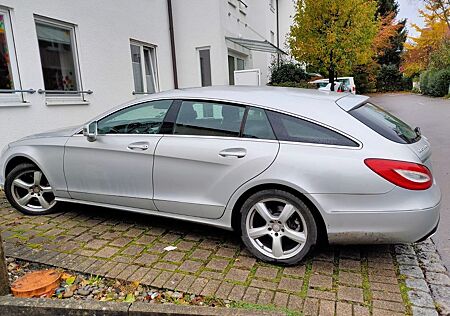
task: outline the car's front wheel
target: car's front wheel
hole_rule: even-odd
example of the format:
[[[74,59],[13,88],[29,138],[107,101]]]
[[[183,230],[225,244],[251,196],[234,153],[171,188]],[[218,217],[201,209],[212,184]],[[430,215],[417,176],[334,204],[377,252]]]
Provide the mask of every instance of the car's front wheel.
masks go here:
[[[38,215],[47,214],[51,212],[55,209],[56,203],[55,197],[52,189],[46,177],[38,167],[32,164],[26,163],[16,165],[6,177],[5,186],[5,193],[8,200],[16,209],[27,215]]]
[[[305,203],[295,196],[288,192],[279,190],[265,190],[256,193],[249,197],[241,209],[241,224],[242,240],[249,250],[253,254],[258,258],[267,262],[277,262],[289,265],[296,264],[301,261],[317,242],[317,227],[311,211]]]

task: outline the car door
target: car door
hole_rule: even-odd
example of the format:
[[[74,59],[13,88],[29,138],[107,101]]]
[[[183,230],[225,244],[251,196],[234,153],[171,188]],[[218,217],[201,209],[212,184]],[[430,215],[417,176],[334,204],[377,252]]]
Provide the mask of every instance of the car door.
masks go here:
[[[155,154],[154,175],[154,202],[159,211],[213,219],[221,217],[227,203],[233,192],[243,184],[264,171],[274,160],[280,148],[262,109],[258,113],[267,124],[261,129],[267,135],[265,139],[242,137],[245,132],[243,126],[244,117],[250,114],[249,109],[243,106],[209,101],[194,101],[186,100],[177,102],[179,110],[170,135],[165,135],[158,144]]]
[[[68,140],[65,147],[64,170],[69,194],[74,199],[145,209],[156,210],[153,201],[153,188],[152,179],[153,157],[157,142],[161,139],[160,128],[172,102],[171,100],[157,100],[140,103],[120,110],[101,119],[97,122],[98,134],[95,141],[90,142],[82,135],[75,135]]]

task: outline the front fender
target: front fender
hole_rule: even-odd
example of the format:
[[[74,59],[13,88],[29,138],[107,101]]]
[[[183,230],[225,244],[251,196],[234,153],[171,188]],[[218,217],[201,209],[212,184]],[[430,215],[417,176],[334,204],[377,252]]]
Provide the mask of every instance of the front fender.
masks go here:
[[[64,176],[63,160],[64,154],[64,145],[67,140],[67,137],[56,137],[54,138],[45,138],[25,140],[19,144],[13,146],[6,150],[2,157],[3,162],[1,171],[4,180],[6,176],[5,172],[8,165],[11,162],[16,158],[20,157],[28,159],[38,166],[40,170],[44,173],[53,189],[56,194],[59,192],[67,192],[67,187]]]

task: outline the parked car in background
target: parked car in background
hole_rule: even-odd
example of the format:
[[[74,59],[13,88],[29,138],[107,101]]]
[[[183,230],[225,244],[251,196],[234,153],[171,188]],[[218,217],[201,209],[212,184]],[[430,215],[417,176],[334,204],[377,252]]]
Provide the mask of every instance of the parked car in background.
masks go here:
[[[335,82],[334,85],[334,92],[350,92],[348,88],[343,85],[343,83],[339,82]],[[331,91],[331,83],[329,83],[324,86],[325,87],[321,87],[317,90],[324,91]]]
[[[420,132],[373,104],[368,97],[324,92],[305,89],[266,87],[239,87],[235,86],[176,90],[151,95],[120,106],[100,115],[83,125],[30,136],[9,144],[0,154],[0,182],[11,205],[25,214],[34,215],[51,213],[63,202],[87,204],[201,223],[236,231],[251,253],[261,260],[295,265],[321,240],[337,243],[408,243],[422,240],[435,231],[439,221],[440,190],[431,173],[430,144]]]
[[[335,81],[343,84],[341,87],[342,90],[347,92],[351,92],[352,94],[356,94],[356,86],[355,84],[354,77],[338,77]],[[316,84],[317,89],[324,88],[329,84],[329,79],[320,79],[309,82],[312,84]],[[337,91],[337,89],[334,90]]]

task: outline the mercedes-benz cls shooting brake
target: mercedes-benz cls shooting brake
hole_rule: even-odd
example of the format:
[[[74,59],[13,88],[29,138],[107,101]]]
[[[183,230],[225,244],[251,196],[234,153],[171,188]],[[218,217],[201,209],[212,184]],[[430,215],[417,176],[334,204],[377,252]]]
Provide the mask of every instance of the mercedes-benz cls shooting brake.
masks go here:
[[[211,87],[171,91],[157,94],[122,105],[89,121],[86,125],[30,136],[10,144],[2,151],[0,180],[10,203],[21,212],[32,215],[45,214],[55,210],[61,202],[83,203],[191,221],[237,231],[248,248],[256,257],[265,261],[292,264],[299,262],[322,238],[334,243],[374,243],[415,242],[432,234],[438,225],[441,194],[431,173],[430,144],[420,132],[372,103],[368,97],[310,90],[262,87]]]

